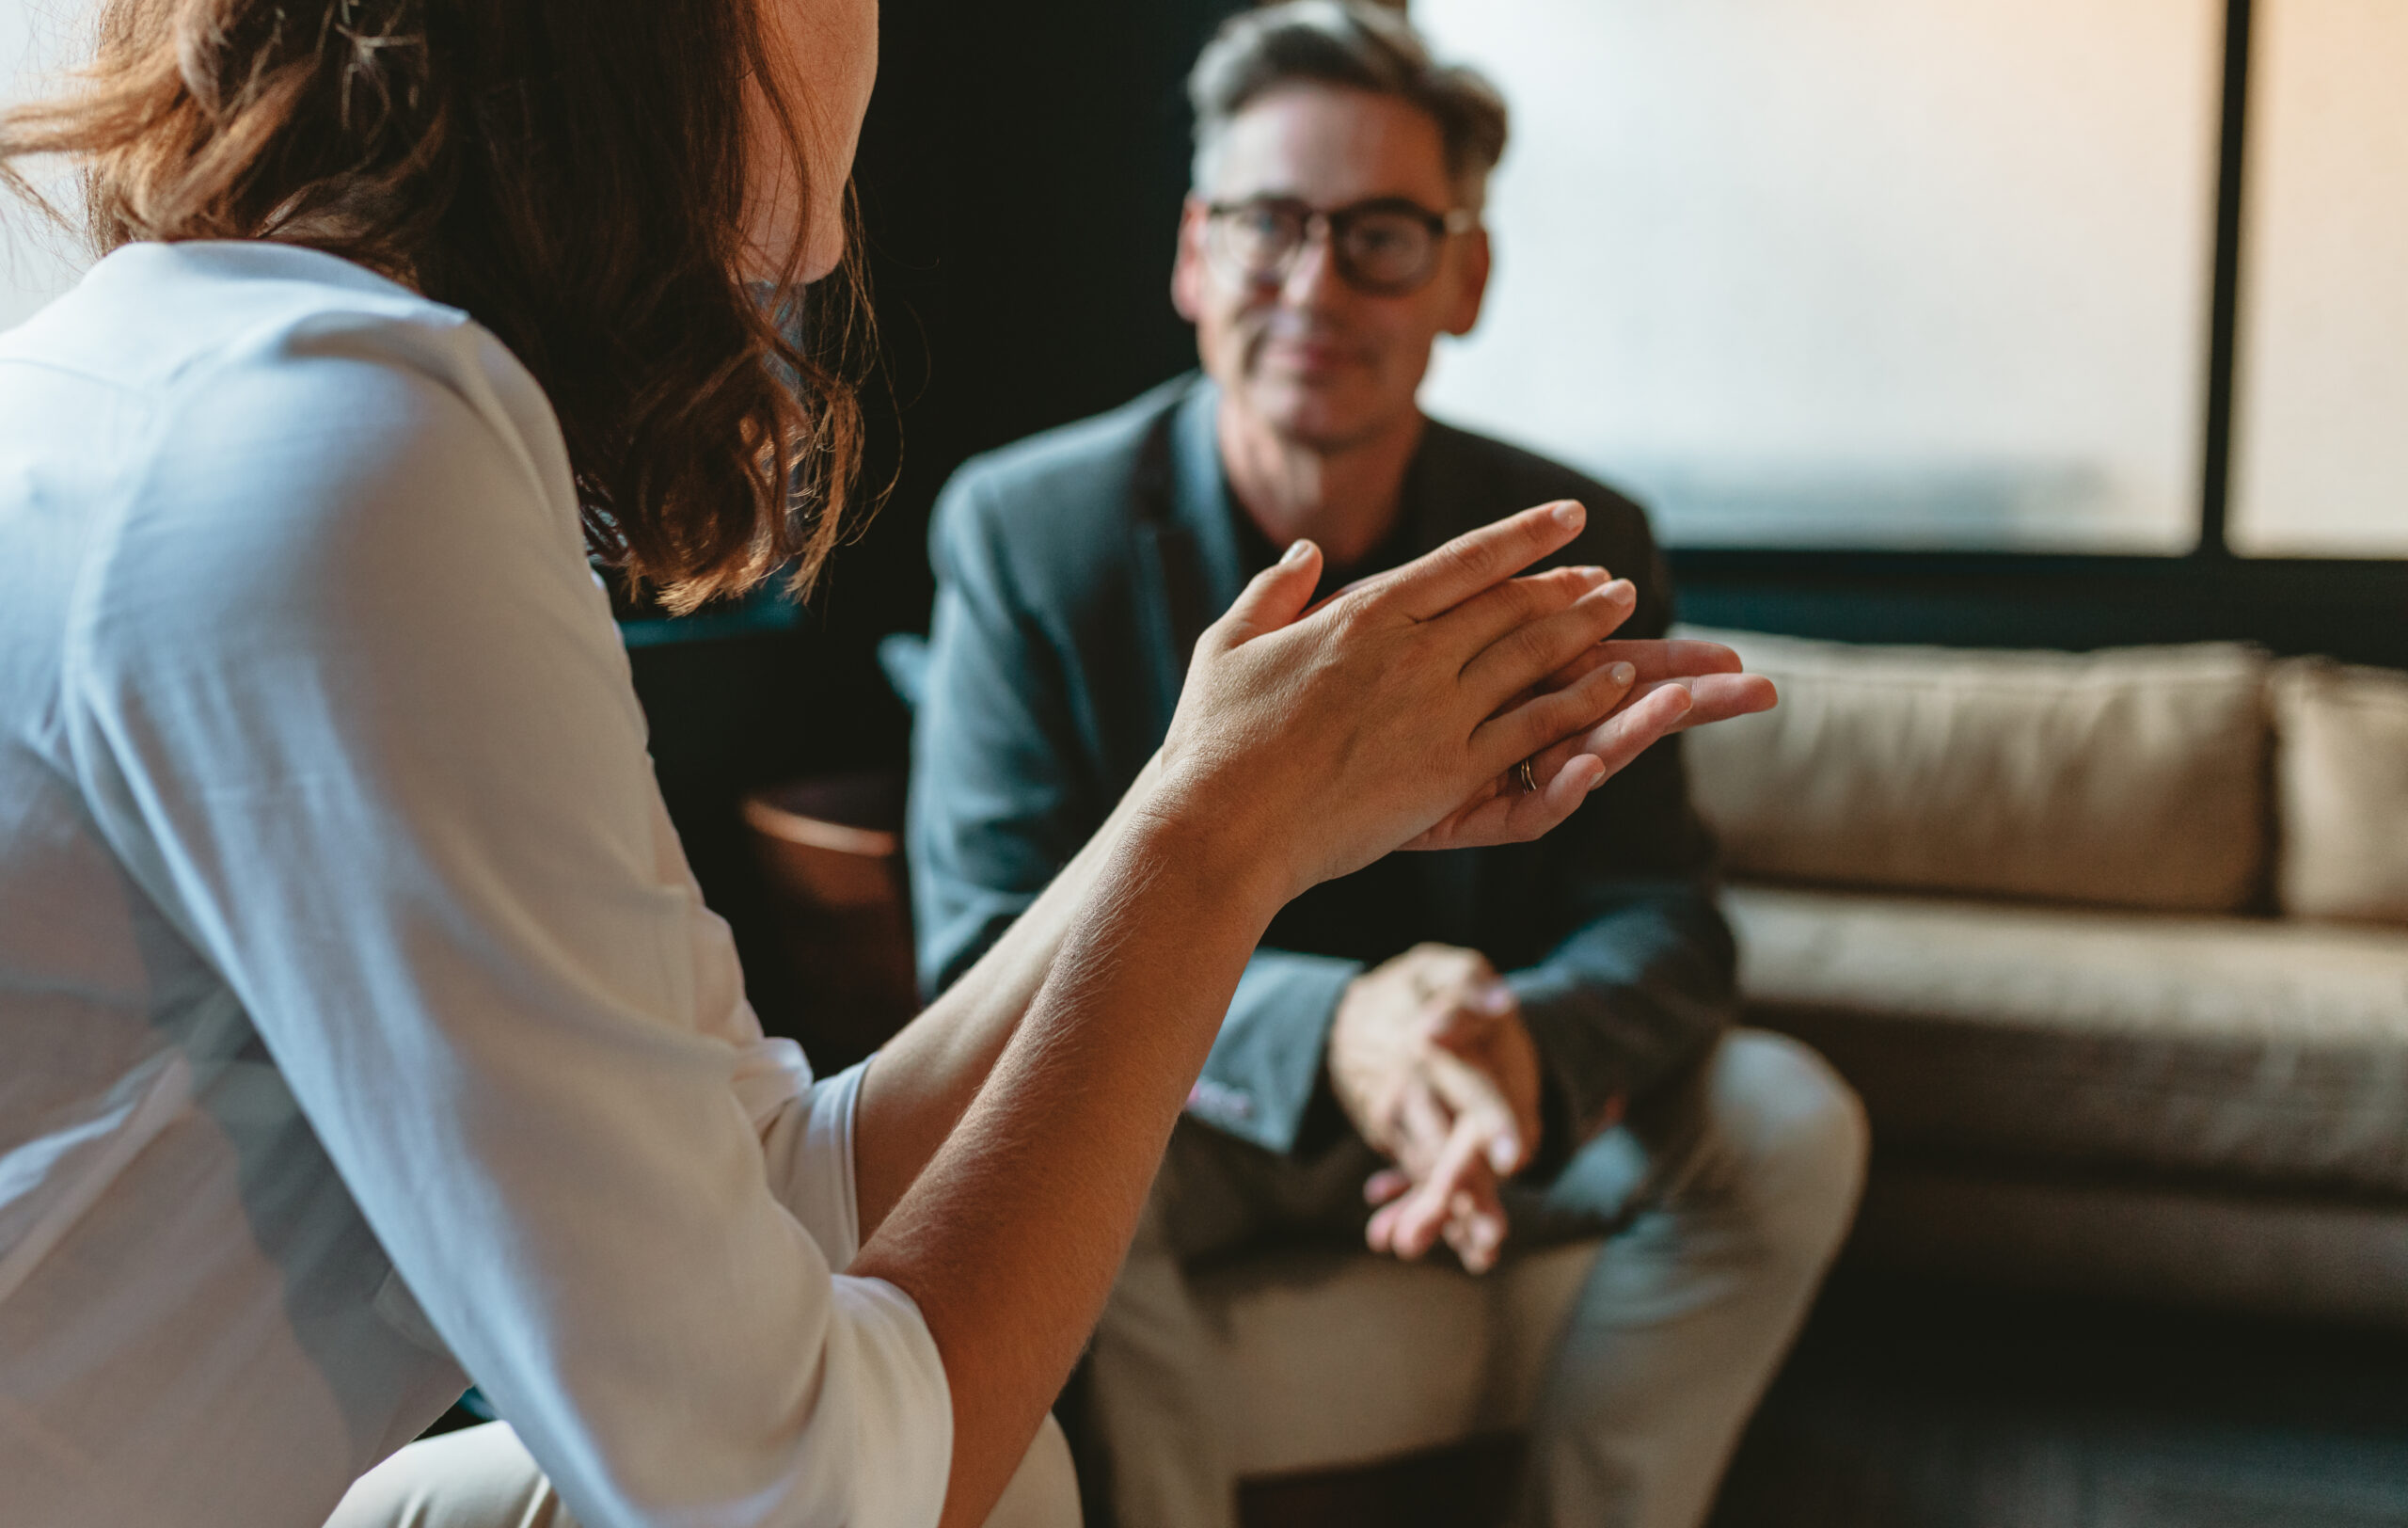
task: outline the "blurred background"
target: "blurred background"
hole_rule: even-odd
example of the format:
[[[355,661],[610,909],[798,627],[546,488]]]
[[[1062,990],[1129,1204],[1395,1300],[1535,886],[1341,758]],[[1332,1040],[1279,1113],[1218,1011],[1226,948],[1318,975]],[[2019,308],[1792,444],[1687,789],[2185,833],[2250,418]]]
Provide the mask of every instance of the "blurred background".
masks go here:
[[[1491,195],[1497,270],[1481,329],[1444,350],[1424,398],[1437,415],[1530,445],[1634,491],[1671,549],[1686,619],[1714,627],[1843,642],[2062,650],[2211,641],[2408,670],[2408,3],[2365,0],[1414,0],[1409,13],[1445,51],[1491,73],[1514,109],[1513,139]],[[1190,145],[1182,76],[1229,0],[883,1],[882,70],[856,173],[884,362],[869,399],[883,505],[805,610],[772,591],[676,621],[634,609],[624,623],[663,786],[710,900],[733,921],[761,1012],[832,1065],[863,1051],[911,999],[892,970],[852,978],[860,1013],[836,1024],[798,999],[837,951],[895,939],[893,886],[843,867],[884,855],[910,724],[877,660],[880,639],[926,626],[928,506],[967,455],[1116,405],[1195,360],[1165,288]],[[2390,1188],[2317,1178],[2316,1203],[2384,1227],[2372,1240],[2260,1244],[2255,1221],[2160,1253],[2178,1265],[2257,1247],[2260,1290],[2284,1288],[2286,1248],[2318,1245],[2382,1299],[2148,1299],[2146,1274],[2084,1292],[1987,1290],[1961,1264],[1941,1279],[1866,1267],[1837,1280],[1725,1489],[1720,1523],[2341,1525],[2408,1524],[2408,1134],[2374,1148]],[[1267,1485],[1250,1500],[1254,1521],[1469,1521],[1494,1450],[1381,1478]],[[0,0],[0,100],[27,96],[80,48],[81,0]],[[73,281],[84,257],[13,206],[0,212],[0,329]],[[2408,986],[2374,997],[2393,1033],[2376,1085],[2408,1092]]]

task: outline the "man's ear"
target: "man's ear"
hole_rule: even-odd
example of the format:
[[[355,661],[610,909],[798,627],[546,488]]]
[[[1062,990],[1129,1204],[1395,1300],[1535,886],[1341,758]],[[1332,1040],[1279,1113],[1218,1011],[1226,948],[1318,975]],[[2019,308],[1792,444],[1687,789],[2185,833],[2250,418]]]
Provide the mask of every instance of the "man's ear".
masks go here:
[[[1203,283],[1206,279],[1204,243],[1208,216],[1207,205],[1202,198],[1191,191],[1183,202],[1170,286],[1171,297],[1175,310],[1191,325],[1197,322],[1203,307]]]
[[[1484,226],[1478,226],[1461,236],[1456,275],[1456,294],[1442,328],[1446,333],[1459,337],[1469,333],[1478,322],[1492,267],[1492,251],[1489,235]]]

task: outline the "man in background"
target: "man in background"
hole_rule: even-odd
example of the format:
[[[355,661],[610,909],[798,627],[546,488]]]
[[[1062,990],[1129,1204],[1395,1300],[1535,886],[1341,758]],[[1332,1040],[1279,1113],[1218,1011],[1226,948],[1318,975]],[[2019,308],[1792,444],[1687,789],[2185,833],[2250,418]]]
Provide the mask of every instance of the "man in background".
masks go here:
[[[1120,1528],[1227,1528],[1235,1490],[1212,1433],[1207,1336],[1186,1280],[1195,1260],[1275,1238],[1341,1234],[1406,1258],[1443,1245],[1474,1274],[1514,1247],[1605,1234],[1532,1418],[1522,1521],[1687,1528],[1703,1518],[1734,1442],[1792,1338],[1854,1211],[1865,1141],[1856,1100],[1817,1057],[1783,1038],[1733,1031],[1735,950],[1713,898],[1713,845],[1687,803],[1677,746],[1669,740],[1598,789],[1568,824],[1539,844],[1390,858],[1299,898],[1256,953],[1173,1143],[1093,1350],[1096,1425]],[[1309,0],[1233,18],[1195,66],[1197,154],[1171,283],[1178,310],[1196,326],[1204,374],[966,465],[944,492],[931,535],[940,590],[915,755],[909,837],[923,986],[939,992],[971,964],[1090,836],[1164,738],[1195,638],[1248,578],[1300,536],[1323,548],[1326,593],[1395,565],[1501,514],[1558,498],[1587,505],[1588,529],[1559,562],[1605,565],[1633,583],[1626,636],[1662,636],[1671,595],[1640,509],[1612,490],[1552,462],[1426,419],[1416,400],[1436,335],[1473,327],[1491,265],[1481,199],[1507,135],[1503,103],[1469,71],[1437,66],[1402,19],[1374,7]]]

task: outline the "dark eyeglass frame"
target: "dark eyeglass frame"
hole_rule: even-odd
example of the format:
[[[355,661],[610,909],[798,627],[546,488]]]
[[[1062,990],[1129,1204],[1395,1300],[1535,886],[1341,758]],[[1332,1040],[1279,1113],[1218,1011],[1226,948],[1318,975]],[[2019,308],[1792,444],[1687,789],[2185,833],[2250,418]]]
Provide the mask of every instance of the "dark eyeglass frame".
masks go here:
[[[1206,202],[1204,210],[1211,223],[1217,226],[1239,215],[1267,211],[1291,215],[1301,231],[1275,265],[1251,270],[1238,263],[1208,235],[1207,249],[1228,276],[1251,285],[1275,286],[1283,283],[1318,231],[1327,239],[1334,268],[1352,286],[1376,295],[1406,295],[1422,288],[1434,278],[1447,239],[1476,228],[1478,215],[1465,207],[1438,213],[1402,196],[1377,198],[1325,210],[1291,197],[1259,196],[1236,201]],[[1430,255],[1412,277],[1385,281],[1369,277],[1359,263],[1359,253],[1350,247],[1349,235],[1357,222],[1370,215],[1409,218],[1424,226],[1431,237]]]

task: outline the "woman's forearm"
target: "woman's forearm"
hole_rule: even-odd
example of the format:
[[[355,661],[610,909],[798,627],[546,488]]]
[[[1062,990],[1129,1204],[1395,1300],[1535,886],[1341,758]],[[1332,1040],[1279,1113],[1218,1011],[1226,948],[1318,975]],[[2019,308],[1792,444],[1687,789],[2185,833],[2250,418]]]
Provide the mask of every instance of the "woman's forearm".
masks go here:
[[[983,1040],[1005,1034],[987,1083],[855,1262],[853,1272],[894,1281],[915,1298],[943,1355],[955,1407],[955,1454],[945,1522],[974,1525],[993,1502],[1101,1309],[1169,1133],[1257,940],[1288,888],[1267,883],[1256,861],[1137,811],[1097,836],[1082,897],[1051,942],[1053,960],[1018,1026],[982,1011],[968,1029]]]
[[[860,1236],[867,1241],[958,1124],[1043,983],[1070,928],[1095,888],[1106,862],[1157,778],[1159,766],[1149,760],[1106,821],[1034,902],[947,992],[881,1048],[863,1079],[855,1122],[855,1181]]]

